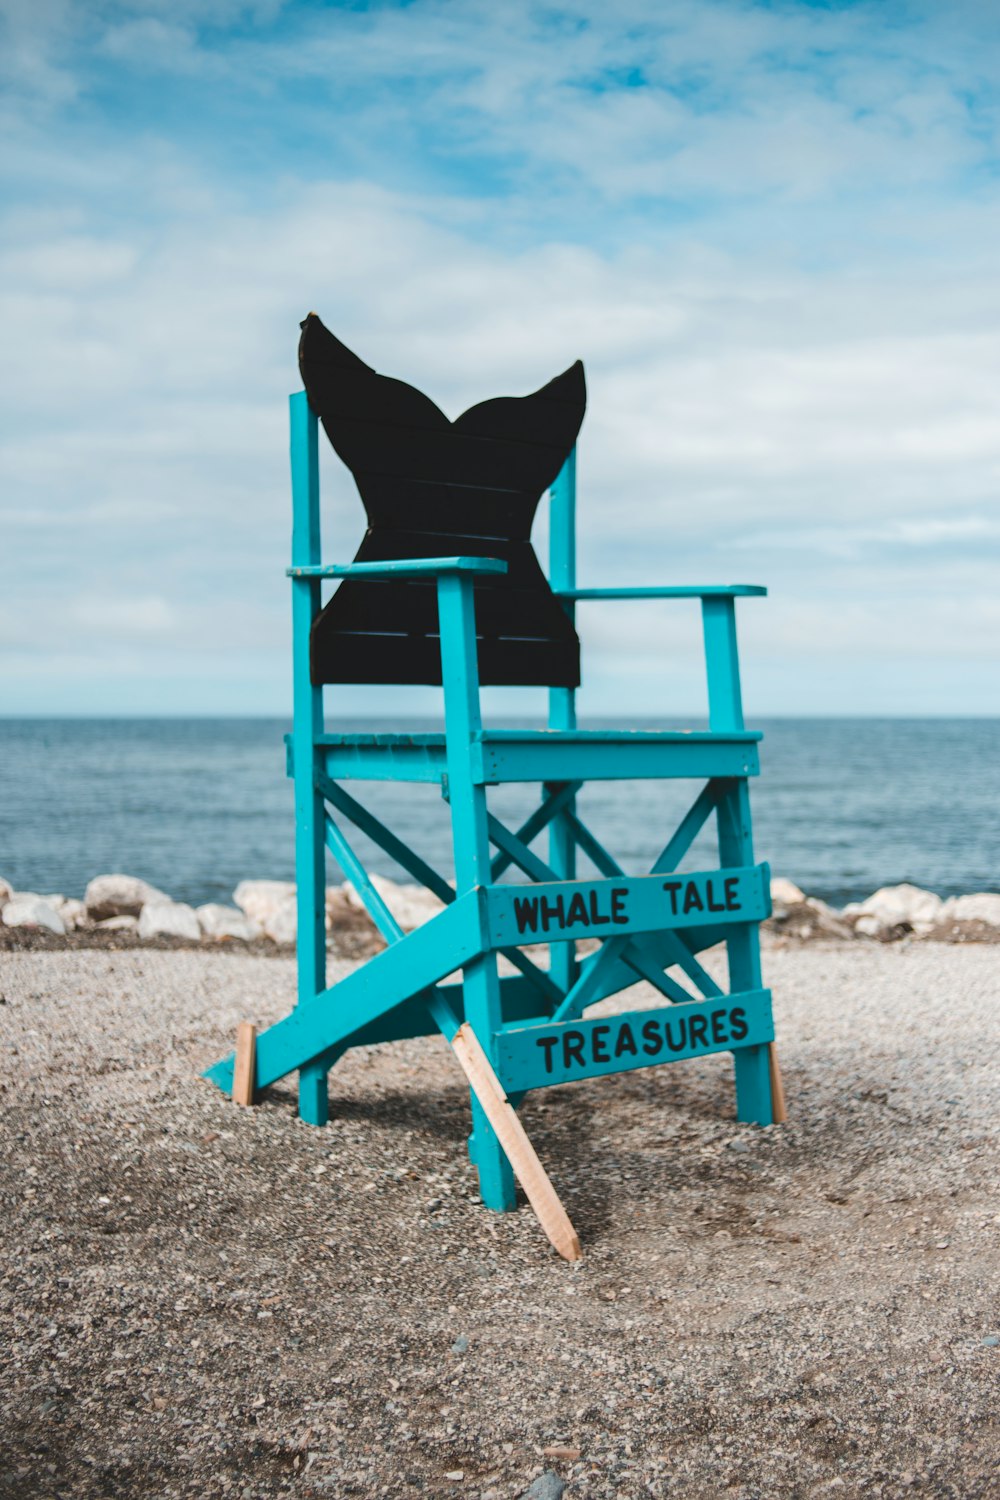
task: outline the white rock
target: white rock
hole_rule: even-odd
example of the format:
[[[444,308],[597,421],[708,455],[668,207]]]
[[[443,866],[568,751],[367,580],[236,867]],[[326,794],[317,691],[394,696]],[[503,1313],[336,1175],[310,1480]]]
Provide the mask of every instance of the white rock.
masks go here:
[[[144,905],[139,917],[138,934],[142,940],[160,936],[174,936],[191,940],[200,940],[201,932],[197,916],[189,905],[164,898],[152,901]]]
[[[805,894],[800,888],[791,881],[783,877],[775,876],[770,880],[770,893],[772,902],[784,905],[789,905],[801,903],[806,899]]]
[[[58,914],[69,932],[88,925],[87,909],[83,901],[72,898],[64,899],[62,904],[58,909]]]
[[[4,878],[0,877],[0,910],[2,910],[3,906],[10,900],[14,893],[14,888]]]
[[[978,921],[991,926],[1000,926],[1000,894],[985,892],[950,898],[943,904],[942,919],[956,921]]]
[[[863,914],[855,921],[853,930],[855,934],[871,938],[879,938],[890,930],[877,916],[869,914]]]
[[[433,893],[418,885],[412,884],[400,884],[379,875],[371,875],[370,881],[404,931],[408,932],[421,925],[442,910],[443,904]],[[356,910],[365,910],[364,904],[351,882],[344,882],[343,891],[349,904]]]
[[[356,897],[353,887],[335,886],[326,888],[325,904],[326,910],[326,927],[328,932],[336,924],[345,920],[352,920],[357,910]]]
[[[273,908],[263,924],[264,934],[273,941],[280,944],[291,944],[296,941],[297,927],[297,905],[293,887],[293,893],[286,896],[282,902]]]
[[[116,916],[139,916],[143,907],[150,902],[169,902],[170,898],[166,894],[137,877],[120,874],[107,874],[95,878],[87,886],[84,899],[90,919],[98,922]]]
[[[59,936],[65,935],[66,928],[58,913],[42,898],[32,893],[16,894],[5,903],[1,916],[4,924],[9,927],[43,928]]]
[[[131,916],[120,916],[106,919],[95,925],[99,931],[130,931],[135,932],[138,928],[138,918]]]
[[[202,933],[208,938],[217,939],[233,938],[250,941],[260,935],[260,927],[236,908],[214,903],[210,903],[198,907],[195,913]]]
[[[816,912],[824,916],[835,917],[839,917],[839,913],[827,903],[818,898],[812,897],[804,897],[804,903]]]
[[[851,925],[842,918],[841,913],[818,898],[806,897],[804,904],[816,914],[816,920],[819,931],[828,935],[844,938],[849,938],[854,934]]]
[[[918,933],[929,931],[940,918],[943,908],[943,901],[934,893],[906,883],[879,889],[864,901],[847,909],[875,917],[887,927],[906,922]]]
[[[293,882],[269,880],[246,880],[239,883],[233,894],[234,903],[253,922],[266,931],[268,921],[280,906],[295,894],[296,887]]]

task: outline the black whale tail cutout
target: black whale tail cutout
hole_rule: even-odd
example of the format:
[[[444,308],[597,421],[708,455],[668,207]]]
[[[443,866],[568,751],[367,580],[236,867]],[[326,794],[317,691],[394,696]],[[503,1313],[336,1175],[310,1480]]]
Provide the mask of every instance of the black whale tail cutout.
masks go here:
[[[576,441],[586,407],[585,373],[579,361],[530,396],[497,398],[475,405],[452,422],[427,396],[404,382],[377,374],[310,313],[302,325],[298,359],[306,393],[334,448],[354,476],[370,522],[355,561],[461,555],[500,557],[508,563],[507,575],[477,581],[475,588],[480,677],[483,684],[575,686],[579,684],[579,642],[571,623],[547,582],[530,545],[531,527],[540,497],[557,476]],[[357,682],[441,684],[441,668],[434,583],[344,581],[314,623],[310,644],[313,683]]]

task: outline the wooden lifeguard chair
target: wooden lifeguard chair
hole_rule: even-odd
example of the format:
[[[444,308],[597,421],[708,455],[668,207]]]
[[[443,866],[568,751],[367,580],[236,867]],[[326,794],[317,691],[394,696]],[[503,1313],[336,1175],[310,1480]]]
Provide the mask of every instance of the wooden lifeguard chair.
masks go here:
[[[733,1052],[738,1119],[765,1125],[783,1116],[770,997],[761,980],[758,923],[770,913],[768,867],[754,862],[747,781],[758,772],[758,734],[743,727],[734,601],[767,591],[752,585],[577,588],[575,576],[575,444],[587,400],[580,362],[531,396],[482,402],[452,422],[422,393],[367,367],[311,314],[302,325],[300,364],[305,390],[290,397],[293,520],[292,563],[294,714],[287,764],[295,785],[299,1000],[291,1014],[259,1035],[243,1026],[237,1050],[205,1075],[243,1101],[297,1069],[301,1118],[320,1127],[328,1118],[328,1073],[347,1048],[442,1031],[470,1079],[473,1126],[469,1147],[485,1205],[501,1212],[515,1207],[515,1169],[555,1246],[570,1259],[579,1255],[579,1242],[517,1119],[515,1107],[530,1089],[723,1051]],[[580,730],[575,726],[581,652],[573,620],[577,600],[666,599],[700,600],[707,667],[709,727],[703,731]],[[704,782],[648,874],[628,875],[578,816],[576,796],[586,780],[685,778]],[[338,683],[443,685],[444,732],[359,734],[326,731],[323,686]],[[449,803],[454,846],[454,887],[344,788],[350,781],[436,783]],[[332,987],[326,987],[325,853],[329,848],[389,946]],[[321,562],[317,420],[357,481],[370,523],[354,563]],[[327,804],[445,903],[438,915],[404,935]],[[481,721],[480,686],[539,685],[549,688],[548,728],[490,729]],[[510,782],[539,784],[540,804],[515,832],[489,811],[488,788]],[[661,993],[665,1005],[588,1020],[587,1007],[644,979]],[[677,866],[713,814],[718,832],[718,868],[678,874]],[[534,513],[546,489],[551,495],[549,578],[542,571],[529,541]],[[728,955],[728,992],[699,962],[698,953],[724,940]],[[522,950],[550,944],[547,969]],[[578,877],[578,852],[597,870],[599,879]],[[324,580],[342,580],[324,608],[320,594]],[[597,950],[579,957],[576,941],[599,939]],[[515,973],[498,974],[498,953],[508,957]],[[500,882],[513,866],[527,883]],[[547,831],[545,855],[532,846]]]

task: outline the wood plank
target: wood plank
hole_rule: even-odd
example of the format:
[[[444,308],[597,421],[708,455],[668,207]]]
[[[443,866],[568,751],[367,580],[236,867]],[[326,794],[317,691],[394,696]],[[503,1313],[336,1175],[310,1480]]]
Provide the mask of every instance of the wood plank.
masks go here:
[[[513,1093],[733,1050],[736,1057],[752,1048],[763,1052],[774,1036],[770,990],[760,990],[567,1022],[543,1021],[505,1027],[496,1037],[497,1066],[502,1083]]]
[[[583,733],[542,732],[533,737],[523,733],[511,738],[490,729],[472,748],[478,776],[487,784],[515,781],[621,780],[722,777],[732,779],[758,775],[759,763],[756,742],[750,735],[653,735],[649,739],[598,734],[591,738]]]
[[[451,1045],[487,1118],[502,1146],[549,1241],[564,1259],[574,1262],[583,1258],[579,1238],[515,1111],[509,1101],[471,1026],[464,1022],[452,1040]]]
[[[321,615],[312,636],[311,658],[313,681],[327,683],[368,683],[442,685],[439,639],[435,636],[370,633],[334,630],[327,634],[328,616]],[[555,681],[558,685],[579,686],[580,679],[578,641],[479,637],[479,655],[481,683],[496,686],[546,686]]]
[[[768,868],[764,865],[749,867],[687,872],[682,875],[621,876],[616,879],[535,882],[529,885],[493,885],[484,890],[491,946],[500,948],[540,942],[569,941],[584,937],[609,937],[626,932],[658,932],[663,929],[756,922],[769,915]],[[689,954],[682,961],[675,952],[672,960],[701,971]]]
[[[232,1094],[235,1103],[249,1107],[254,1101],[255,1060],[256,1046],[256,1028],[253,1023],[245,1021],[238,1024]]]

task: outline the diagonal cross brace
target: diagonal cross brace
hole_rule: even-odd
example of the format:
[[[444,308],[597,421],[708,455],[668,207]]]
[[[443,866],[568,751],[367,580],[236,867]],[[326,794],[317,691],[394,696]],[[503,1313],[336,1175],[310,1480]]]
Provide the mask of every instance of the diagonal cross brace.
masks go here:
[[[343,871],[350,879],[374,924],[388,944],[392,943],[404,936],[402,928],[369,878],[367,872],[343,832],[330,816],[325,815],[325,843]]]
[[[581,781],[573,781],[561,785],[558,789],[547,795],[537,808],[517,831],[515,837],[523,845],[529,845],[554,817],[568,806],[583,784]],[[495,883],[515,859],[501,847],[491,864],[491,880]]]
[[[640,938],[635,938],[625,949],[621,956],[622,962],[638,976],[650,984],[673,1003],[689,1003],[693,997],[664,972],[665,964],[660,961],[660,954],[650,953]]]
[[[589,957],[582,967],[582,972],[552,1016],[553,1023],[576,1019],[594,998],[597,986],[610,964],[620,957],[628,944],[628,938],[619,936],[604,940],[600,949]]]
[[[336,808],[410,874],[448,906],[456,900],[456,891],[444,878],[384,825],[379,819],[323,772],[317,772],[314,782],[326,801]],[[375,925],[388,943],[403,934],[388,907],[368,878],[367,873],[339,827],[329,818],[326,824],[326,842],[338,863],[351,880]],[[519,950],[506,948],[500,950],[550,1004],[557,1004],[563,994],[546,972]]]
[[[675,965],[683,969],[706,997],[721,995],[723,991],[689,950],[677,934],[666,930],[636,937],[615,956],[675,1002],[689,1001],[690,995],[661,972],[665,967]],[[674,869],[727,789],[728,783],[717,777],[707,782],[651,869],[651,873],[665,873]],[[577,843],[604,876],[611,878],[625,874],[622,868],[574,812],[569,814],[568,819]],[[568,1006],[568,995],[561,1008],[561,1019],[580,1014],[582,1005]],[[589,988],[592,994],[599,976],[595,975]]]
[[[300,1003],[290,1014],[257,1037],[257,1065],[255,1087],[261,1089],[313,1060],[412,997],[430,988],[483,952],[486,945],[485,918],[478,890],[461,897],[418,928],[367,961],[364,965],[309,1001]],[[234,1058],[232,1054],[207,1071],[205,1076],[230,1093]]]
[[[419,856],[372,813],[322,771],[317,771],[314,778],[316,786],[326,800],[346,817],[405,870],[446,904],[454,900],[455,893],[444,877]]]
[[[488,831],[490,840],[507,858],[510,863],[514,863],[535,882],[557,881],[559,877],[549,864],[533,853],[519,836],[514,834],[498,819],[492,814],[487,814]]]
[[[325,828],[326,843],[334,857],[351,880],[369,915],[387,943],[394,943],[406,936],[403,929],[374,885],[342,830],[327,816]],[[521,973],[532,982],[552,1006],[562,1000],[562,993],[548,975],[517,948],[501,950]],[[446,1028],[451,1022],[441,1020],[431,995],[427,1003],[437,1024],[450,1037],[459,1026],[461,1018],[456,1016],[450,1032]],[[456,900],[456,894],[450,886],[445,885],[448,895],[448,906]],[[440,1016],[446,1016],[447,1002],[442,1001],[445,1007]]]
[[[691,806],[662,852],[653,865],[650,873],[665,873],[675,870],[697,836],[706,821],[732,783],[720,778],[715,778],[708,781]]]

